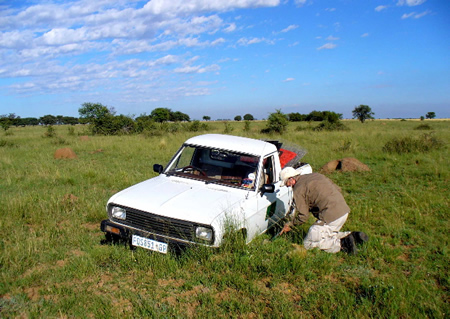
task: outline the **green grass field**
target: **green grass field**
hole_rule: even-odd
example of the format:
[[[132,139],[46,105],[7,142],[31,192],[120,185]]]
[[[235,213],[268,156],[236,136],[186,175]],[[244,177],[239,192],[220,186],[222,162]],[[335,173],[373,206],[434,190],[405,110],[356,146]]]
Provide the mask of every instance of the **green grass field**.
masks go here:
[[[343,253],[331,254],[316,250],[308,251],[306,255],[296,254],[294,244],[299,245],[313,220],[285,236],[269,242],[270,235],[262,235],[245,247],[239,242],[217,250],[194,248],[178,256],[153,253],[140,249],[133,251],[122,245],[102,245],[103,234],[99,229],[100,221],[106,218],[105,205],[109,197],[123,188],[155,176],[151,166],[155,163],[166,164],[185,139],[205,132],[180,132],[155,136],[92,136],[86,141],[79,139],[87,129],[77,125],[73,136],[66,125],[55,127],[56,137],[45,137],[46,127],[11,128],[6,132],[0,132],[0,232],[0,317],[5,318],[230,318],[449,318],[449,157],[450,121],[425,121],[432,130],[416,130],[422,122],[376,120],[362,124],[356,121],[344,121],[351,130],[338,132],[317,132],[297,129],[308,127],[309,123],[291,123],[283,136],[259,134],[265,122],[252,122],[249,131],[244,131],[244,122],[210,122],[208,133],[223,133],[225,128],[232,134],[257,138],[281,139],[287,143],[300,145],[308,151],[304,159],[317,171],[329,161],[346,157],[355,157],[370,167],[371,172],[333,173],[328,176],[341,187],[352,212],[343,230],[362,230],[370,235],[370,240],[355,257]],[[426,152],[414,151],[408,153],[384,152],[383,147],[395,138],[421,139],[425,133],[444,144]],[[78,156],[75,160],[57,160],[53,158],[54,150],[70,146]]]

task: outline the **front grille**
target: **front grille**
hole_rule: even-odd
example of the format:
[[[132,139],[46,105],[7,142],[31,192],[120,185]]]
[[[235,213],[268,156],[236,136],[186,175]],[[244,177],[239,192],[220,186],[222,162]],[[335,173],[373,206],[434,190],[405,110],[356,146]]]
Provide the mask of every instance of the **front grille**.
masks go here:
[[[196,227],[201,226],[207,227],[209,226],[182,220],[170,218],[126,207],[120,206],[126,210],[126,220],[122,220],[114,218],[111,218],[112,221],[128,226],[154,234],[192,242],[196,241],[195,232]],[[112,205],[109,207],[115,206],[119,205]]]

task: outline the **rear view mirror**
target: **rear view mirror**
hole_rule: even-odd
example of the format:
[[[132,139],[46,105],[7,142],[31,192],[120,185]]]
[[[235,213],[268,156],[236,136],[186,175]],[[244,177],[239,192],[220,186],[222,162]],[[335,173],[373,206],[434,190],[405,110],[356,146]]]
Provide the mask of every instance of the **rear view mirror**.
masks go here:
[[[159,164],[154,164],[153,167],[153,171],[159,174],[161,174],[163,171],[163,166]]]
[[[261,188],[260,190],[262,195],[265,193],[274,193],[275,191],[275,185],[273,184],[264,184]]]

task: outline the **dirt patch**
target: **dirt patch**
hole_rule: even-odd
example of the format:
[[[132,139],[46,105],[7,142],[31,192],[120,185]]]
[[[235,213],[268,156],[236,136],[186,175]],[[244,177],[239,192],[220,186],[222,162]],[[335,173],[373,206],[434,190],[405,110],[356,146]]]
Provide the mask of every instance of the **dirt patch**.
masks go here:
[[[77,201],[78,199],[78,197],[72,194],[65,194],[63,198],[63,202],[66,203],[73,203]]]
[[[324,165],[320,170],[321,173],[328,174],[334,171],[338,170],[344,172],[352,172],[359,171],[357,172],[366,171],[370,171],[370,168],[365,164],[364,164],[355,158],[343,158],[343,159],[331,161]]]
[[[182,286],[185,282],[183,279],[176,280],[174,279],[159,279],[158,282],[158,286],[164,287],[171,286],[169,287],[174,287],[178,288]]]
[[[54,158],[57,159],[73,159],[77,158],[77,156],[75,152],[70,148],[60,148],[62,149],[57,149],[54,154]]]
[[[41,288],[37,287],[32,287],[28,288],[25,288],[24,291],[27,295],[30,300],[35,302],[35,301],[39,300],[40,297],[39,290]]]
[[[87,136],[80,136],[80,140],[83,141],[89,141],[89,137]]]

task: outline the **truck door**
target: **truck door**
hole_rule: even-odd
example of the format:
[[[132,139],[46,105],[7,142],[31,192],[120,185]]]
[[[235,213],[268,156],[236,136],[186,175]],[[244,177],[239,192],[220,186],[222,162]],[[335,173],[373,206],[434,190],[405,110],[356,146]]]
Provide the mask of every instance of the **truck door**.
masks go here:
[[[258,205],[258,224],[262,226],[259,232],[263,232],[267,229],[278,223],[280,219],[284,217],[290,205],[290,200],[289,188],[280,186],[281,183],[279,179],[279,166],[275,165],[275,155],[271,155],[263,159],[262,171],[260,173],[259,188],[264,184],[273,184],[276,190],[272,193],[259,193],[257,197]]]

